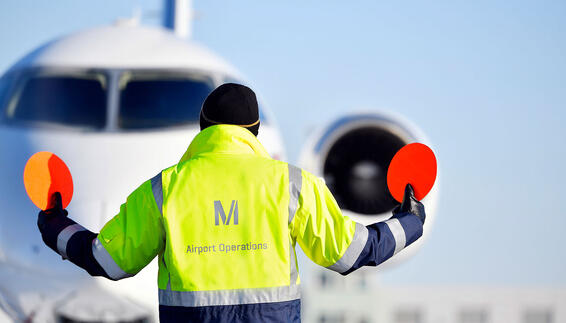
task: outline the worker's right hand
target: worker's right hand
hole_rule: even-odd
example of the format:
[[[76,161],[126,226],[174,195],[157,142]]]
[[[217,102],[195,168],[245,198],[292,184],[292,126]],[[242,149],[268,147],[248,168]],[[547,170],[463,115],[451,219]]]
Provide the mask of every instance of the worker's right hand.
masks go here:
[[[55,192],[51,197],[51,204],[53,207],[44,211],[40,211],[38,215],[38,227],[41,233],[44,243],[52,249],[57,252],[57,238],[59,233],[66,227],[76,223],[67,217],[68,213],[64,208],[63,210],[61,195],[59,192]]]
[[[424,224],[426,217],[425,209],[423,204],[415,198],[413,187],[409,184],[406,185],[402,203],[396,207],[393,211],[394,217],[401,213],[410,213],[417,216],[421,221]]]
[[[55,192],[51,197],[51,204],[53,207],[49,209],[40,211],[38,215],[38,226],[40,231],[46,226],[47,222],[52,220],[56,217],[67,217],[68,213],[62,206],[62,198],[60,192]]]

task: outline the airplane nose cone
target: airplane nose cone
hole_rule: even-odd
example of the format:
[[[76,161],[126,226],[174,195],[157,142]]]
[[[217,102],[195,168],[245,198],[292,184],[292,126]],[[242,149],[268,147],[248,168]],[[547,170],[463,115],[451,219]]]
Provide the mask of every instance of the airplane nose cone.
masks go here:
[[[90,285],[89,287],[70,293],[67,298],[62,301],[55,307],[56,321],[69,323],[74,322],[121,322],[142,323],[150,322],[150,314],[149,310],[124,297],[112,294],[105,290],[95,285]]]

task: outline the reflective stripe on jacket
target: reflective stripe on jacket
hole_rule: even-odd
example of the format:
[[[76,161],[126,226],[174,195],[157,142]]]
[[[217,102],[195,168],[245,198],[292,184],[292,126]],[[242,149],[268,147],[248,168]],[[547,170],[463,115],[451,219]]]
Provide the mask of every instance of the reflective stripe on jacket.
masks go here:
[[[201,131],[194,139],[178,164],[168,168],[144,183],[130,195],[118,214],[103,227],[93,246],[94,257],[112,279],[118,279],[134,275],[158,255],[159,259],[158,287],[160,304],[164,308],[178,307],[207,309],[208,318],[200,316],[199,320],[214,320],[213,315],[234,315],[234,317],[215,317],[222,320],[265,321],[258,317],[245,317],[258,311],[243,311],[254,304],[284,304],[295,312],[300,308],[294,304],[300,299],[299,278],[295,252],[297,241],[308,257],[318,264],[341,273],[349,272],[368,242],[368,229],[342,215],[337,203],[322,180],[309,173],[289,164],[271,159],[256,137],[244,128],[230,125],[216,125]],[[227,306],[235,308],[225,311]]]

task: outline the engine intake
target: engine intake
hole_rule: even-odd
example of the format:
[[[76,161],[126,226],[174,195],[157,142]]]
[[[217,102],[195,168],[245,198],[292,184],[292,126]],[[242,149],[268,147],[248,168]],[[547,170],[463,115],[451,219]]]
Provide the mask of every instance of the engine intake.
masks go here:
[[[384,128],[366,126],[351,130],[343,135],[330,146],[323,165],[323,175],[328,186],[341,208],[349,210],[356,213],[370,215],[383,213],[392,210],[397,203],[390,194],[387,186],[386,177],[389,164],[396,152],[406,144],[404,140]]]
[[[348,215],[354,215],[363,222],[380,221],[390,216],[390,211],[398,204],[391,195],[387,186],[387,172],[390,162],[397,151],[407,144],[414,142],[428,143],[417,127],[401,117],[377,112],[368,113],[347,115],[334,121],[310,137],[301,154],[299,162],[302,167],[318,176],[323,177],[342,210],[349,211]]]
[[[386,179],[388,167],[395,153],[405,145],[414,142],[419,142],[430,145],[428,141],[416,126],[399,116],[377,112],[347,115],[334,121],[311,136],[303,148],[299,160],[300,166],[318,176],[322,176],[340,206],[343,214],[364,225],[385,221],[391,217],[391,210],[398,204],[391,195],[388,189]],[[422,202],[425,207],[427,216],[423,237],[427,237],[434,222],[438,193],[436,184]],[[421,238],[385,264],[381,268],[394,266],[413,255],[420,247],[425,239]]]

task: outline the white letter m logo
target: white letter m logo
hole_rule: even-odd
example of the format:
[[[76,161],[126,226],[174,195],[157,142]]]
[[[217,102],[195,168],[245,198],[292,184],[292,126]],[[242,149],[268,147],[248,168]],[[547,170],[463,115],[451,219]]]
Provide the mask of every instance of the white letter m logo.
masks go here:
[[[215,217],[215,225],[218,226],[219,224],[219,220],[221,217],[223,225],[229,225],[232,215],[234,215],[234,219],[233,223],[234,225],[238,225],[238,201],[236,200],[232,200],[230,210],[227,218],[224,209],[221,203],[221,201],[217,200],[214,201]]]

